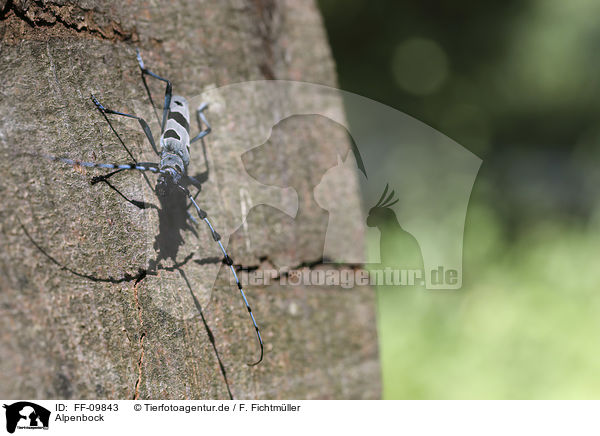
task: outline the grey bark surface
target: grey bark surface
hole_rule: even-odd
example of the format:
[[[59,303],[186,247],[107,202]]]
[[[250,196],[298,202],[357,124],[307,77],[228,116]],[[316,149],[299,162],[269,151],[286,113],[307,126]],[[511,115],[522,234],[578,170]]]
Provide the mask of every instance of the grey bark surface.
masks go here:
[[[114,109],[135,112],[133,101],[147,102],[134,55],[138,46],[148,67],[172,80],[177,95],[196,95],[204,89],[252,80],[277,79],[297,80],[335,86],[335,71],[319,14],[313,2],[256,0],[135,2],[70,0],[0,0],[0,331],[0,398],[64,399],[375,398],[380,397],[374,294],[370,287],[296,286],[277,284],[247,287],[247,294],[265,339],[265,359],[257,368],[245,365],[258,355],[253,330],[238,293],[223,265],[202,263],[201,259],[220,254],[205,228],[183,234],[185,242],[177,257],[192,289],[168,261],[156,274],[143,277],[140,273],[157,254],[153,245],[159,224],[156,211],[132,207],[104,184],[89,185],[96,171],[54,164],[39,158],[19,156],[19,152],[43,153],[106,162],[131,162],[88,97],[92,91]],[[335,144],[348,143],[344,132],[321,120],[308,117],[288,120],[270,144],[242,158],[249,174],[266,184],[285,181],[298,192],[301,213],[294,220],[264,206],[250,211],[246,225],[231,236],[227,247],[236,263],[258,268],[305,265],[314,269],[327,267],[319,264],[327,213],[310,202],[312,190],[335,159]],[[211,174],[199,198],[209,216],[215,210],[222,224],[229,217],[238,169],[233,166],[226,138],[215,134],[206,138]],[[153,159],[149,145],[133,121],[114,119],[114,124],[140,161]],[[141,174],[125,174],[113,183],[129,197],[157,202]],[[262,115],[249,100],[245,121],[229,126],[232,135],[250,131]],[[328,194],[344,198],[350,209],[359,202],[356,184],[343,183]],[[352,249],[362,246],[361,226],[349,214],[346,244]],[[213,288],[194,301],[190,293],[211,287],[202,276],[210,268],[221,269]],[[215,109],[206,113],[213,125],[224,124],[226,116]],[[192,150],[192,166],[202,168],[203,155]],[[151,84],[155,101],[162,102],[162,86]],[[298,166],[308,152],[313,158]]]

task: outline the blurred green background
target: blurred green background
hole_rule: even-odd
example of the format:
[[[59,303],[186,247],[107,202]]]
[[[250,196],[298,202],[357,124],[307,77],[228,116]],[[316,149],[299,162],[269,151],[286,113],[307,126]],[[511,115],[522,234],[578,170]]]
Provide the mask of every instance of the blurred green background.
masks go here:
[[[439,130],[483,159],[467,213],[463,260],[463,288],[457,291],[435,291],[395,288],[378,288],[378,322],[384,398],[437,398],[509,399],[600,398],[600,293],[600,242],[599,173],[600,151],[600,92],[600,2],[585,0],[507,0],[502,2],[454,1],[413,1],[319,0],[337,68],[341,88],[383,102]]]

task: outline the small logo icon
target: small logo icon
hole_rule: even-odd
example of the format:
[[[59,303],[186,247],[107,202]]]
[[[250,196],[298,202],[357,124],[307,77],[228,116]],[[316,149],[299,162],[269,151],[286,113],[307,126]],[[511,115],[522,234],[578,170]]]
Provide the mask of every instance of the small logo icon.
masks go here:
[[[10,405],[2,405],[6,410],[6,428],[9,433],[14,433],[16,429],[48,429],[50,416],[50,411],[43,407],[31,402],[21,401],[23,402],[17,402]]]

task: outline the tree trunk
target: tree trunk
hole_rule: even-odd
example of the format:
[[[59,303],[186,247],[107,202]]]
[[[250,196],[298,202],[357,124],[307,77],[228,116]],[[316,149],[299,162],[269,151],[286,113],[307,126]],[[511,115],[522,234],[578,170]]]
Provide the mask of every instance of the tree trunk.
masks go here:
[[[262,0],[133,2],[70,0],[0,0],[0,146],[3,158],[0,162],[0,398],[172,399],[237,398],[378,398],[380,390],[373,292],[369,287],[293,286],[279,281],[245,288],[265,341],[265,360],[256,367],[245,365],[258,357],[258,346],[245,306],[216,245],[203,223],[174,222],[153,191],[156,175],[130,171],[116,175],[107,183],[89,184],[91,178],[107,172],[51,162],[40,155],[54,155],[99,162],[157,161],[137,121],[108,115],[132,154],[128,154],[90,99],[91,92],[106,106],[122,112],[143,114],[157,136],[158,125],[141,81],[134,49],[139,48],[148,69],[172,81],[175,94],[190,97],[234,83],[268,79],[296,80],[335,86],[335,72],[318,11],[312,2]],[[274,117],[256,96],[241,97],[236,106],[215,96],[205,114],[214,128],[203,144],[192,144],[189,174],[207,174],[198,201],[224,237],[225,246],[236,263],[255,270],[302,266],[309,269],[331,268],[320,261],[328,213],[314,204],[312,191],[335,161],[336,149],[348,142],[343,130],[316,116],[292,117],[276,125],[268,142],[256,130]],[[329,184],[330,198],[342,198],[349,209],[358,203],[357,183]],[[343,250],[362,246],[361,225],[348,214],[347,239],[338,241]],[[154,101],[160,106],[164,89],[162,82],[148,78]],[[277,96],[281,101],[307,97],[293,94]],[[243,154],[231,144],[247,142]],[[192,135],[198,129],[192,115]]]

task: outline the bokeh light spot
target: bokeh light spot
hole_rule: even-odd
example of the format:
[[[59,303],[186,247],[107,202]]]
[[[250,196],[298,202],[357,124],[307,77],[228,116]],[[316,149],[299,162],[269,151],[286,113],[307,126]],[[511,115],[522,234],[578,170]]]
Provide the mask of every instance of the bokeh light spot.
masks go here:
[[[435,41],[423,38],[410,38],[400,43],[396,48],[392,60],[392,71],[397,84],[405,91],[417,95],[427,95],[436,92],[445,81],[448,74],[448,62],[447,57],[443,49]]]

